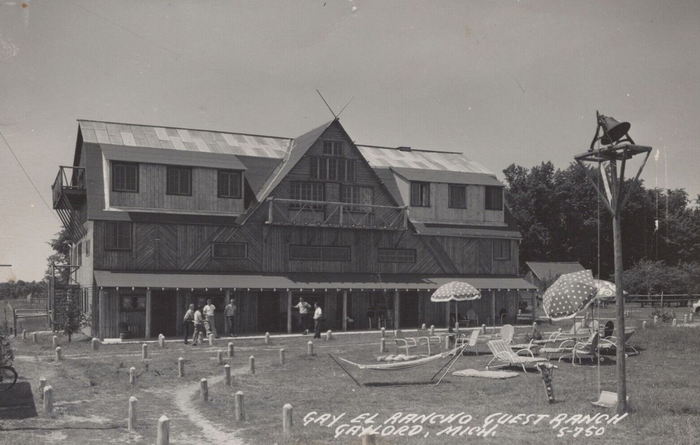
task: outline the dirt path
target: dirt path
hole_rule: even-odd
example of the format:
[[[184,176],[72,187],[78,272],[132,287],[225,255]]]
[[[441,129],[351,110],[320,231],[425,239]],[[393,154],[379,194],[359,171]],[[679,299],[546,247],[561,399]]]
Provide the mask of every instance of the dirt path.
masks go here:
[[[205,417],[193,406],[192,401],[197,395],[199,388],[199,383],[195,383],[176,390],[174,394],[174,398],[176,406],[188,419],[193,424],[202,429],[203,435],[197,437],[203,439],[213,444],[223,444],[242,445],[245,443],[236,435],[235,431],[224,431],[218,425],[211,422]],[[224,379],[223,375],[207,378],[208,383],[210,387],[220,382]],[[244,372],[246,368],[241,368],[232,372],[232,374],[240,374]]]

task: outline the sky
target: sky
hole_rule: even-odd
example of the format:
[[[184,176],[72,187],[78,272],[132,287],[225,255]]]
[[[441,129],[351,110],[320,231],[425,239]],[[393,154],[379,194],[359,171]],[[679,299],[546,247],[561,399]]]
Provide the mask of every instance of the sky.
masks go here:
[[[0,279],[42,279],[50,249],[46,243],[61,228],[58,219],[43,201],[51,205],[50,187],[60,166],[72,164],[77,128],[76,118],[242,132],[291,137],[298,136],[332,117],[314,90],[319,89],[336,111],[352,99],[340,120],[356,143],[460,151],[502,177],[502,170],[512,163],[530,167],[549,160],[565,169],[577,154],[586,151],[595,130],[595,110],[632,123],[631,134],[637,143],[659,149],[658,160],[651,158],[642,176],[648,186],[685,188],[691,196],[699,195],[700,85],[700,1],[397,1],[381,0],[208,1],[0,0],[0,130],[40,192],[36,191],[0,137],[0,265]]]

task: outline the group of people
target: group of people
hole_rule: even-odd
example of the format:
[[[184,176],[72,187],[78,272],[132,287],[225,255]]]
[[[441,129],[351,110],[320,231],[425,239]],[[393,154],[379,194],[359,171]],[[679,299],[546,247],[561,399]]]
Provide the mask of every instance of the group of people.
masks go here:
[[[187,344],[192,332],[192,345],[195,346],[200,342],[204,342],[205,338],[211,335],[218,338],[218,333],[216,328],[215,315],[216,307],[209,298],[203,307],[195,307],[195,304],[190,304],[183,318],[184,343]],[[234,327],[234,322],[236,311],[236,306],[233,298],[230,298],[224,309],[225,331],[227,335],[233,336],[235,332]]]
[[[307,302],[305,301],[303,297],[300,297],[298,303],[292,307],[297,309],[299,313],[298,324],[299,329],[305,333],[303,334],[308,334],[309,330],[309,312],[312,306]],[[314,329],[314,338],[321,338],[322,325],[324,318],[322,309],[318,303],[314,303],[313,323]]]

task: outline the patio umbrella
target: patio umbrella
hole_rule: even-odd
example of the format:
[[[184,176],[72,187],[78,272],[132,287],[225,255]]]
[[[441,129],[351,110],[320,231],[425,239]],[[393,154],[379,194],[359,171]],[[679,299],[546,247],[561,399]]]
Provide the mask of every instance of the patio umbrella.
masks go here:
[[[596,279],[594,280],[597,290],[596,294],[594,298],[597,301],[611,301],[615,300],[616,296],[616,288],[615,284],[609,281]],[[627,292],[623,290],[623,294],[627,294]]]
[[[447,302],[449,306],[449,301],[468,301],[482,298],[480,291],[473,286],[465,282],[455,281],[451,281],[439,287],[431,296],[431,302]]]
[[[553,320],[558,320],[571,318],[590,305],[596,295],[598,289],[595,284],[595,281],[590,270],[585,270],[561,275],[545,292],[543,296],[543,308],[547,316]]]

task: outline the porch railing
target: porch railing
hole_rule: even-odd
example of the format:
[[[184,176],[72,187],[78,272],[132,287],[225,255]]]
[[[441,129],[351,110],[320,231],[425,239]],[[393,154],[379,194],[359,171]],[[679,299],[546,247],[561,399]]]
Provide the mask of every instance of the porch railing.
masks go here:
[[[267,199],[268,213],[267,224],[276,225],[331,227],[384,230],[406,230],[408,222],[408,208],[367,204],[289,199],[271,197]]]

